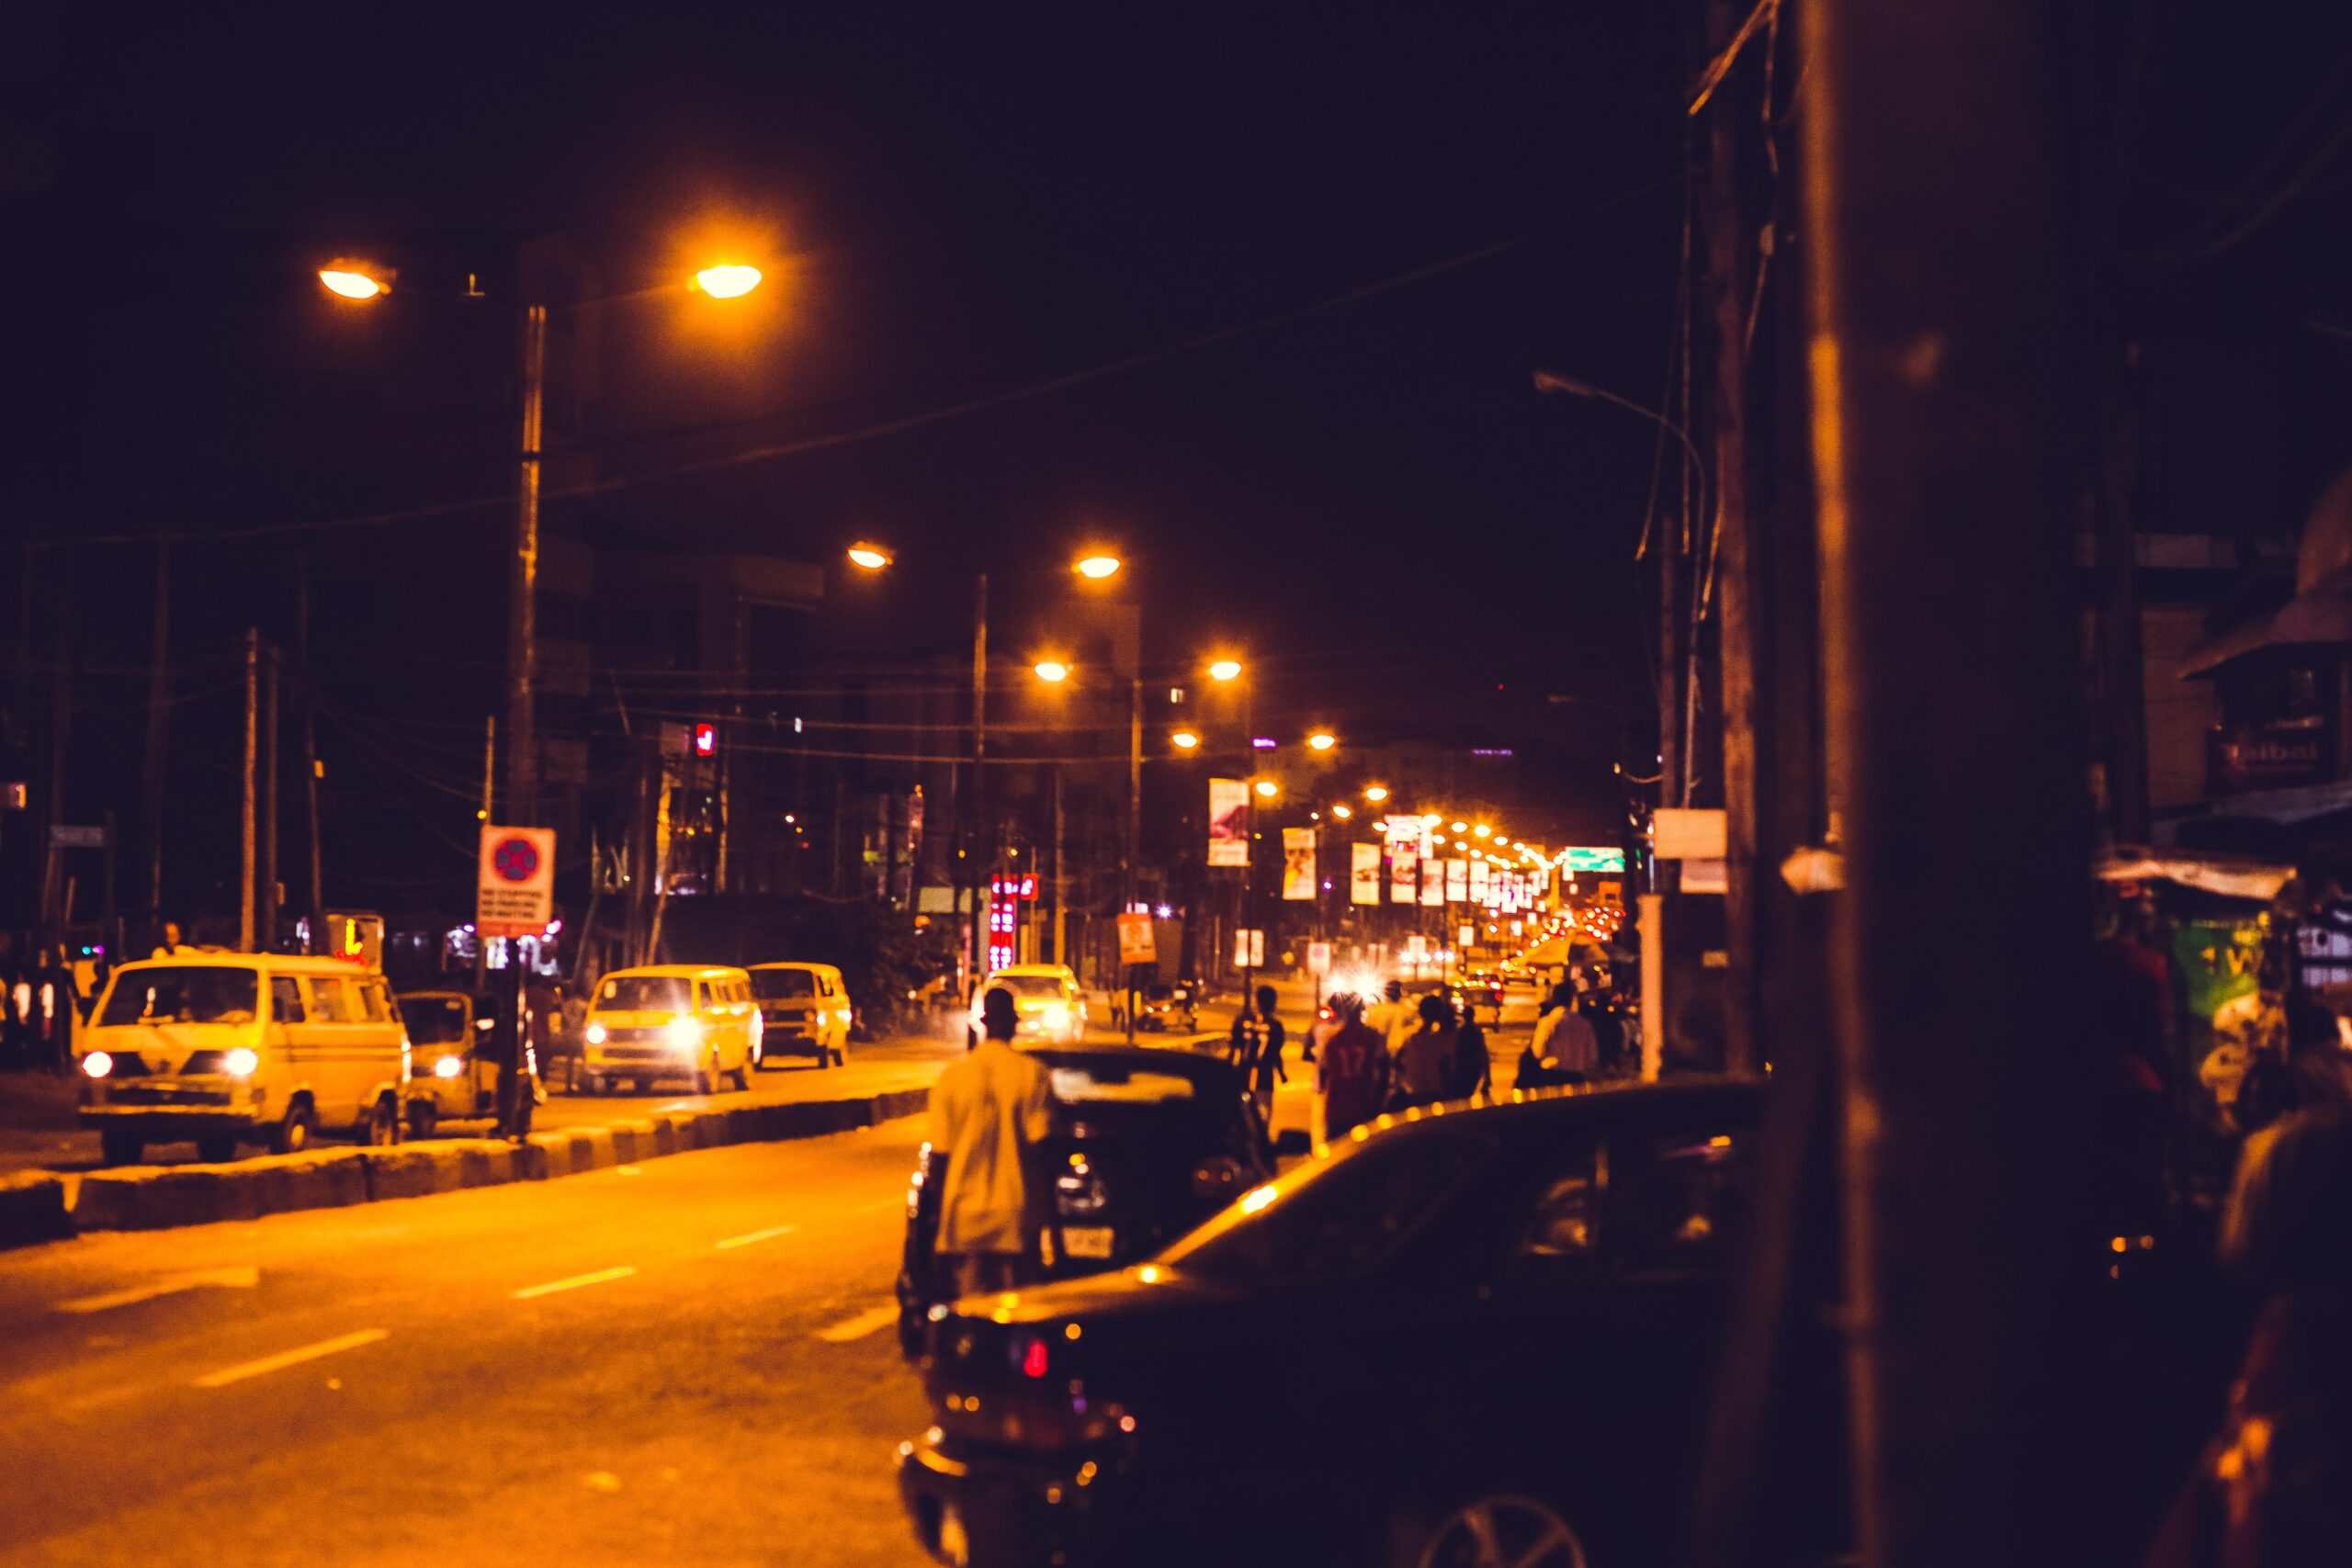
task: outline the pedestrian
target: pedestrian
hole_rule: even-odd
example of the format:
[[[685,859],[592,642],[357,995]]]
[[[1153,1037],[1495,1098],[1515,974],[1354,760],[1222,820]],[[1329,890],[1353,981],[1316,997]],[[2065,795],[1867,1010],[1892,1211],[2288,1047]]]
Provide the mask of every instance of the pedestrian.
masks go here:
[[[1276,1015],[1277,993],[1272,985],[1261,985],[1256,989],[1253,1008],[1246,1008],[1236,1019],[1230,1036],[1230,1052],[1235,1064],[1241,1068],[1263,1119],[1271,1123],[1276,1083],[1288,1080],[1282,1062],[1286,1040],[1283,1025]]]
[[[1491,1087],[1491,1061],[1489,1048],[1481,1026],[1476,1021],[1475,1006],[1465,999],[1460,1007],[1455,1043],[1455,1050],[1449,1097],[1455,1099],[1470,1100]]]
[[[1324,1141],[1333,1143],[1379,1113],[1387,1097],[1390,1060],[1384,1037],[1364,1023],[1363,998],[1354,994],[1337,994],[1329,1000],[1334,1016],[1328,1025],[1320,1026],[1317,1065],[1317,1090],[1323,1101]]]
[[[1530,1049],[1550,1084],[1577,1084],[1589,1081],[1599,1069],[1599,1040],[1593,1026],[1579,1007],[1577,992],[1565,981],[1555,987],[1538,1023]]]
[[[1402,981],[1391,978],[1384,986],[1384,1001],[1367,1010],[1363,1021],[1370,1027],[1382,1033],[1393,1057],[1407,1039],[1419,1029],[1419,1009],[1406,1000]]]
[[[1452,1010],[1443,998],[1433,994],[1422,998],[1418,1009],[1418,1025],[1396,1053],[1394,1102],[1401,1107],[1434,1102],[1446,1097],[1453,1066],[1457,1032],[1452,1022]]]
[[[995,985],[982,997],[983,1036],[966,1057],[947,1066],[931,1090],[927,1136],[934,1156],[945,1159],[934,1250],[953,1271],[958,1294],[967,1295],[1013,1289],[1023,1282],[1035,1250],[1035,1216],[1028,1198],[1031,1151],[1050,1131],[1050,1086],[1046,1067],[1012,1046],[1019,1018],[1011,989]]]
[[[161,940],[151,954],[151,958],[163,959],[187,955],[197,951],[184,943],[181,928],[175,921],[165,921]]]
[[[2223,1225],[2222,1258],[2260,1304],[2222,1421],[2145,1558],[2149,1568],[2268,1568],[2352,1561],[2352,1345],[2341,1329],[2352,1303],[2352,1252],[2341,1245],[2342,1217],[2352,1209],[2352,1122],[2326,1111],[2296,1111],[2248,1138]]]

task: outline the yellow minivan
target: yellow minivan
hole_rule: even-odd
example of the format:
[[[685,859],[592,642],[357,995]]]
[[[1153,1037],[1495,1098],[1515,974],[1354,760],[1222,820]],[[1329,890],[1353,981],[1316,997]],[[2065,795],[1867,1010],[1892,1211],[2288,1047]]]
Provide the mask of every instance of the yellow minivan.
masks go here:
[[[840,969],[831,964],[776,962],[753,964],[747,970],[763,1021],[760,1064],[785,1055],[812,1055],[820,1067],[842,1065],[846,1059],[846,1045],[854,1020],[854,1008]]]
[[[81,1126],[98,1131],[107,1164],[135,1163],[149,1144],[193,1141],[204,1161],[233,1159],[241,1144],[263,1144],[277,1154],[300,1151],[320,1132],[347,1133],[379,1145],[397,1142],[410,1057],[405,1032],[384,976],[343,959],[200,951],[120,966],[76,1040]]]
[[[659,1078],[689,1078],[699,1094],[717,1093],[724,1077],[744,1090],[761,1055],[762,1021],[747,974],[741,968],[671,964],[610,971],[596,987],[584,1032],[579,1089],[593,1094],[625,1077],[642,1094]]]

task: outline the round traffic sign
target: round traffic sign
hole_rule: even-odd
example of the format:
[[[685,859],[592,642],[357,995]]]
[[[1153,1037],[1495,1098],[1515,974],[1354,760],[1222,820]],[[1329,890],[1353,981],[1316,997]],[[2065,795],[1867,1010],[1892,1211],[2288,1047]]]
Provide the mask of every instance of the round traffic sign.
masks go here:
[[[527,838],[516,836],[501,840],[492,851],[492,863],[496,873],[507,882],[521,883],[531,881],[539,871],[540,860],[537,846]]]

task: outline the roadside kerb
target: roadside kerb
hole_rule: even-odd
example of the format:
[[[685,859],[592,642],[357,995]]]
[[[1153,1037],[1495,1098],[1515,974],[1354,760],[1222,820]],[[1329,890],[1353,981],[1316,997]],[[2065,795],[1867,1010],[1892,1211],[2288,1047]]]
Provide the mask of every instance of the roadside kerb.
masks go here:
[[[60,1178],[37,1171],[0,1177],[0,1249],[66,1237],[74,1232],[65,1200],[64,1181]]]
[[[383,1148],[345,1148],[255,1158],[220,1166],[136,1167],[91,1172],[69,1206],[64,1180],[41,1172],[0,1179],[0,1247],[53,1239],[82,1231],[168,1228],[577,1175],[695,1150],[827,1135],[921,1112],[929,1090],[916,1089],[835,1100],[769,1102],[538,1134],[519,1144],[492,1139],[435,1140]]]

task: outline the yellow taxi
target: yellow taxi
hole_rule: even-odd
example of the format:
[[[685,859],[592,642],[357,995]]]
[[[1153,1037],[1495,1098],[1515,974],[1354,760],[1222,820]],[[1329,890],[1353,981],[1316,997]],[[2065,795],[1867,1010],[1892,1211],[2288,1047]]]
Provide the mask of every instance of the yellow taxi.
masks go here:
[[[628,1079],[640,1094],[662,1078],[688,1078],[698,1094],[716,1094],[724,1079],[744,1090],[762,1054],[763,1023],[747,973],[739,967],[669,964],[609,971],[597,985],[582,1035],[582,1059],[578,1086],[584,1093],[601,1093],[617,1080]]]

